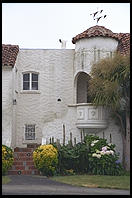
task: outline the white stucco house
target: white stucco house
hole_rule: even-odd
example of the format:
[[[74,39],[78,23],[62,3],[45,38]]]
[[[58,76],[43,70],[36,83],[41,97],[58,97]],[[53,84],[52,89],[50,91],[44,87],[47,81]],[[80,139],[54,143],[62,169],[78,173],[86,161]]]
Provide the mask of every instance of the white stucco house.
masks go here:
[[[96,25],[79,34],[72,39],[73,44],[75,44],[75,49],[67,49],[63,46],[62,49],[19,49],[19,46],[15,45],[2,45],[2,143],[13,148],[18,147],[27,147],[27,144],[38,143],[36,144],[49,143],[50,138],[54,137],[55,142],[58,138],[62,144],[64,140],[63,136],[65,132],[65,144],[72,137],[73,141],[80,142],[85,134],[95,134],[108,140],[116,145],[117,152],[120,152],[120,156],[122,159],[122,141],[119,127],[109,115],[106,109],[100,106],[97,108],[94,107],[89,99],[87,92],[88,88],[88,83],[92,64],[102,58],[109,56],[113,56],[114,52],[118,50],[123,54],[128,53],[130,46],[129,42],[130,38],[130,34],[126,33],[114,33],[105,27]]]

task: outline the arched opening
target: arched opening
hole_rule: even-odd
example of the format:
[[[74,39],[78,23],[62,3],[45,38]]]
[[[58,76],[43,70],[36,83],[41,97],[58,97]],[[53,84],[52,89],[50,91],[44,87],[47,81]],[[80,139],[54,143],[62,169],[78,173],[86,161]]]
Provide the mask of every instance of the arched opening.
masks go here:
[[[79,74],[77,78],[77,95],[76,100],[77,98],[77,103],[88,103],[92,102],[90,100],[90,96],[88,94],[88,88],[89,84],[90,76],[84,72],[83,72],[79,73]]]

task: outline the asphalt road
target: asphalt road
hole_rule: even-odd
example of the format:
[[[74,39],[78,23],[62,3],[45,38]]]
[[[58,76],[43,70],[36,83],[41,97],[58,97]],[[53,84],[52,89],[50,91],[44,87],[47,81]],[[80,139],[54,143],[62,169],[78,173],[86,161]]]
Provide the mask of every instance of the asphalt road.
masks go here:
[[[79,187],[61,183],[59,182],[53,181],[50,179],[43,176],[34,176],[20,175],[16,176],[10,175],[9,177],[11,178],[11,182],[2,186],[2,195],[130,195],[130,191],[129,190],[125,190],[109,189],[95,188]]]

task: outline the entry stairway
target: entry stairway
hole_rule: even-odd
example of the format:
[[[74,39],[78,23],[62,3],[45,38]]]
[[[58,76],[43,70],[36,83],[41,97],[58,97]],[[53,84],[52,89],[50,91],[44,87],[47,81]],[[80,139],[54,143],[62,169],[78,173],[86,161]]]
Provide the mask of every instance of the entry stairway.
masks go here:
[[[8,175],[40,175],[40,172],[35,168],[33,160],[33,151],[40,145],[36,145],[36,144],[34,145],[27,145],[27,148],[22,148],[16,147],[14,150],[14,161],[12,166],[8,171]]]

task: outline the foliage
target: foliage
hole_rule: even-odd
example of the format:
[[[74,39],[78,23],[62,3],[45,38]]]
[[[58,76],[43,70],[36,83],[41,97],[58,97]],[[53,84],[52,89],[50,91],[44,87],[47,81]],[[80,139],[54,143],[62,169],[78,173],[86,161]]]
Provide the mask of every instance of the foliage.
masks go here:
[[[99,138],[98,136],[86,136],[85,139],[86,143],[88,141],[90,145],[89,146],[89,173],[97,175],[121,175],[123,170],[121,163],[120,163],[118,154],[115,151],[115,145],[110,143],[108,144],[106,139]]]
[[[43,175],[50,176],[54,175],[56,171],[56,167],[58,162],[58,154],[57,150],[53,145],[49,144],[50,145],[42,145],[37,148],[33,153],[33,157],[34,163],[36,168],[41,171]]]
[[[111,113],[112,117],[114,116],[114,118],[121,128],[121,133],[123,140],[123,162],[124,166],[128,171],[130,168],[130,156],[130,103],[130,55],[125,56],[118,54],[120,53],[115,53],[114,57],[112,58],[106,58],[101,60],[93,65],[91,71],[91,77],[92,77],[89,81],[89,88],[88,92],[92,99],[93,104],[97,106],[100,105],[108,107]]]
[[[66,175],[68,174],[67,170],[74,170],[73,173],[75,172],[82,173],[80,172],[85,172],[87,171],[88,163],[88,148],[86,144],[82,143],[79,143],[73,146],[70,144],[64,145],[60,145],[58,148],[58,164],[57,173],[62,175]],[[54,142],[54,146],[56,146],[55,144]]]
[[[69,144],[57,147],[58,151],[58,164],[57,173],[63,175],[68,175],[67,170],[73,170],[73,173],[80,173],[78,174],[87,173],[91,174],[110,175],[121,175],[123,170],[121,163],[119,161],[119,156],[116,154],[115,149],[115,145],[113,144],[108,144],[106,139],[99,138],[98,136],[88,135],[84,137],[84,142],[73,145],[75,146],[70,146]],[[54,146],[58,146],[55,143],[54,144]]]
[[[2,175],[5,175],[10,167],[12,166],[14,158],[13,157],[13,152],[11,148],[5,145],[2,145]]]
[[[114,54],[116,55],[112,58],[107,58],[103,59],[92,66],[91,75],[92,77],[89,82],[90,84],[89,89],[89,93],[92,97],[93,98],[93,102],[97,105],[104,105],[109,107],[113,110],[120,108],[123,110],[125,110],[129,111],[129,107],[130,87],[130,57],[128,56],[122,56],[119,54]]]

